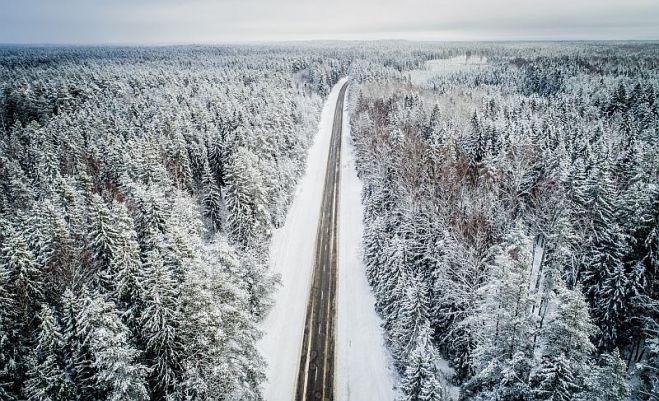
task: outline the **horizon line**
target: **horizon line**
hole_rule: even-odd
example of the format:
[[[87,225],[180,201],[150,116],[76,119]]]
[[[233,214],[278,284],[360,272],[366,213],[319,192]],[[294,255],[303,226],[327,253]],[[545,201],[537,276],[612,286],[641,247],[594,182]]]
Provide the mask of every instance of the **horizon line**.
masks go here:
[[[267,45],[309,43],[367,43],[390,42],[403,42],[428,44],[455,43],[604,43],[627,42],[638,42],[659,43],[659,37],[650,39],[627,39],[607,39],[575,38],[571,39],[559,38],[492,39],[420,39],[398,38],[382,38],[342,39],[338,38],[316,39],[284,39],[209,41],[153,42],[146,41],[142,42],[137,41],[133,42],[79,42],[0,42],[0,46],[7,47],[132,47],[165,47],[194,46],[205,47],[235,45]]]

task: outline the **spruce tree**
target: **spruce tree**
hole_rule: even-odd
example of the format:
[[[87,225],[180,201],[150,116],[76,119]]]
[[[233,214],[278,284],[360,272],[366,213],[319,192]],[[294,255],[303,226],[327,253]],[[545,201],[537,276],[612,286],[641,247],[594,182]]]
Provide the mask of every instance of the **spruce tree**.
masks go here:
[[[140,250],[132,218],[128,214],[126,207],[122,203],[117,203],[113,205],[113,210],[116,217],[117,237],[116,249],[112,262],[112,266],[114,289],[112,296],[116,303],[125,311],[123,316],[132,330],[136,324],[135,320],[139,310],[142,292],[141,281],[144,274],[140,257]]]
[[[265,202],[266,194],[262,176],[257,168],[258,162],[256,155],[243,146],[236,148],[225,168],[225,196],[227,211],[229,212],[228,221],[232,236],[236,241],[244,246],[251,244],[269,231],[270,217]]]
[[[162,259],[157,250],[152,250],[147,255],[143,267],[145,271],[145,282],[142,287],[143,293],[142,297],[143,305],[139,315],[140,341],[144,344],[146,364],[149,371],[149,383],[152,390],[152,396],[156,399],[164,399],[174,393],[174,390],[181,373],[181,354],[182,346],[179,328],[181,324],[180,305],[180,290],[171,272],[164,265]]]
[[[5,227],[7,231],[5,239],[0,248],[0,266],[2,266],[9,276],[10,288],[11,295],[15,301],[18,311],[22,313],[24,318],[33,319],[35,316],[30,316],[32,312],[38,310],[44,294],[44,284],[41,270],[33,253],[30,249],[25,238],[22,233],[8,225]]]
[[[66,370],[66,364],[64,360],[63,336],[57,320],[50,307],[43,305],[39,314],[40,327],[37,339],[37,344],[29,360],[28,379],[25,384],[24,394],[28,401],[67,401],[74,398],[71,379]]]
[[[203,200],[204,212],[209,221],[214,232],[222,231],[225,221],[225,213],[224,199],[215,179],[215,177],[211,172],[208,161],[205,158],[203,166],[202,184],[203,186]]]
[[[92,273],[98,284],[109,291],[114,287],[112,270],[117,250],[117,244],[119,235],[114,223],[112,213],[103,200],[99,195],[93,194],[91,198],[90,215],[91,226],[89,232],[89,239],[88,246],[94,271]]]
[[[392,335],[392,352],[395,359],[404,363],[407,359],[410,352],[415,345],[415,341],[420,332],[425,326],[429,326],[429,307],[428,290],[425,282],[416,278],[412,278],[408,284],[405,293],[405,297],[399,301],[400,307],[398,314],[398,318],[394,323]]]
[[[529,394],[528,378],[533,364],[533,335],[536,327],[535,316],[532,311],[534,302],[529,293],[529,282],[532,259],[530,240],[516,228],[508,238],[502,250],[495,259],[489,283],[483,289],[483,297],[476,315],[470,318],[475,331],[476,345],[474,352],[474,368],[475,374],[466,385],[465,390],[467,394],[487,399],[524,400]]]
[[[613,352],[601,354],[597,365],[593,367],[586,382],[587,389],[580,396],[579,400],[602,401],[626,401],[630,394],[625,363],[620,357],[619,352],[616,348]]]
[[[627,239],[615,216],[615,210],[617,206],[617,191],[607,163],[602,164],[593,166],[583,185],[578,191],[578,199],[590,225],[587,237],[587,248],[580,276],[586,295],[589,300],[593,317],[602,332],[598,346],[609,348],[617,344],[619,330],[624,321],[629,305],[630,298],[626,296],[630,290],[628,273],[625,269],[623,260],[627,245]]]
[[[146,383],[146,368],[139,363],[139,353],[129,341],[130,337],[128,328],[121,321],[114,304],[105,300],[102,296],[96,295],[81,300],[84,306],[77,317],[78,325],[78,338],[88,350],[91,357],[90,364],[94,372],[94,393],[108,401],[145,401],[149,399]]]

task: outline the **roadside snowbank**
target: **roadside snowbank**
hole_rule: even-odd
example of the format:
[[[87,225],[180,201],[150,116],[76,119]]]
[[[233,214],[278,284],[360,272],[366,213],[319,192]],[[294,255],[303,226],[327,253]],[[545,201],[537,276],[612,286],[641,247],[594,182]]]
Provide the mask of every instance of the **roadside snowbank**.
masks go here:
[[[390,370],[391,362],[385,347],[381,321],[374,308],[375,298],[367,281],[363,261],[363,208],[361,200],[362,185],[357,175],[352,143],[350,137],[349,108],[347,99],[344,108],[342,135],[339,234],[339,256],[337,292],[337,321],[336,346],[335,393],[337,401],[390,401],[395,399],[397,394],[394,388],[396,374]]]
[[[293,201],[287,214],[285,224],[273,233],[270,251],[270,266],[273,272],[281,275],[281,284],[274,296],[274,306],[260,327],[265,334],[257,346],[268,364],[266,371],[268,381],[262,389],[266,401],[291,401],[294,397],[294,389],[299,366],[300,352],[313,269],[313,258],[325,176],[334,112],[340,88],[346,80],[345,77],[334,86],[323,108],[317,134],[308,154],[306,171],[299,183]]]

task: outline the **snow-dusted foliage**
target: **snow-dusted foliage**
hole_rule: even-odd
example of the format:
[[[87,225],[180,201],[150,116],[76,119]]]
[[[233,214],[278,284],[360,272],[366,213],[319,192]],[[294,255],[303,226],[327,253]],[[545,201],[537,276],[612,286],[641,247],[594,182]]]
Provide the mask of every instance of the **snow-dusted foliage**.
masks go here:
[[[419,58],[440,59],[423,67],[403,67],[391,76],[359,77],[359,86],[353,87],[351,123],[360,176],[364,182],[365,261],[395,364],[402,377],[404,400],[446,399],[445,386],[459,386],[462,400],[596,400],[656,400],[659,367],[657,360],[659,298],[657,280],[659,258],[659,54],[654,44],[508,44],[476,45],[458,44],[420,47],[412,52]],[[427,357],[434,354],[439,367],[447,360],[456,373],[447,385],[441,375],[435,381]],[[420,393],[421,382],[434,387],[433,393]],[[430,327],[431,341],[425,341],[425,327]]]
[[[295,49],[235,48],[8,48],[0,49],[0,400],[260,400],[259,384],[264,380],[264,364],[255,347],[260,334],[255,326],[268,308],[275,278],[268,272],[266,250],[272,229],[283,221],[295,183],[303,171],[305,155],[320,114],[321,97],[336,80],[340,69],[332,59],[311,59]]]

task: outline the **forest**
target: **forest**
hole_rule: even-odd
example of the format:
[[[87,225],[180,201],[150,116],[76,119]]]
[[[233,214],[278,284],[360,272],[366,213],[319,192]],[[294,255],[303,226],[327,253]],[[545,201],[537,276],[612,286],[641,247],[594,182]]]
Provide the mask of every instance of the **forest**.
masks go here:
[[[659,45],[651,43],[424,43],[376,41],[269,45],[130,47],[0,47],[0,399],[4,401],[125,400],[263,400],[264,362],[255,345],[261,335],[258,325],[268,311],[279,280],[267,267],[271,232],[283,224],[317,127],[324,100],[340,77],[351,76],[348,111],[359,176],[363,183],[365,273],[373,290],[395,373],[400,376],[400,400],[566,401],[658,400],[659,384]]]
[[[292,51],[201,48],[6,48],[0,52],[0,124],[0,400],[261,400],[258,384],[264,380],[263,363],[254,346],[260,334],[256,325],[268,307],[276,278],[268,272],[266,249],[270,232],[283,221],[295,182],[303,170],[305,152],[316,129],[321,101],[335,77],[326,64]]]
[[[358,172],[364,183],[365,258],[368,278],[375,292],[393,362],[400,375],[403,400],[444,400],[458,392],[460,400],[657,400],[659,396],[659,303],[657,282],[659,232],[659,49],[656,44],[596,44],[497,45],[492,48],[473,46],[435,72],[403,70],[397,78],[362,82],[352,93],[352,136],[358,155]]]

